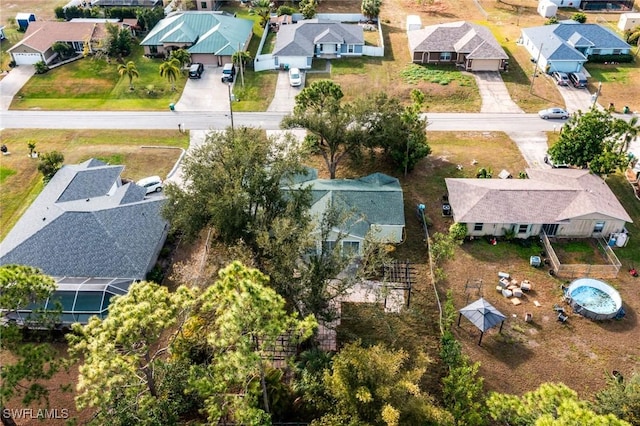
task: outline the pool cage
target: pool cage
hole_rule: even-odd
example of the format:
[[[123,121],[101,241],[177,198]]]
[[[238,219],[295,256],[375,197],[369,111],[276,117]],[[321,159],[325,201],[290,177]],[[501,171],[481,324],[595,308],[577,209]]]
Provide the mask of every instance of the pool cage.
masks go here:
[[[28,326],[40,316],[42,312],[61,310],[61,314],[55,324],[57,328],[67,328],[74,323],[86,324],[93,315],[101,319],[107,316],[110,302],[113,296],[126,294],[133,280],[129,278],[89,278],[63,277],[56,279],[57,290],[43,304],[31,304],[27,308],[16,311],[4,312],[2,321]]]

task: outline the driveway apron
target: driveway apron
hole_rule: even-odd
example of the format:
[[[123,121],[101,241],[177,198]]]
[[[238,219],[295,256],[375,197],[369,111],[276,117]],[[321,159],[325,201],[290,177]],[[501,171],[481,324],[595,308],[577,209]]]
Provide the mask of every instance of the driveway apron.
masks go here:
[[[273,98],[267,110],[269,112],[292,112],[295,105],[295,97],[304,87],[306,76],[304,72],[302,72],[302,84],[297,87],[292,87],[289,83],[288,72],[284,71],[280,71],[278,74],[277,84]]]
[[[515,102],[513,102],[499,72],[474,72],[473,74],[476,80],[479,89],[482,102],[481,112],[486,113],[504,112],[511,113],[517,112],[524,113]]]
[[[0,109],[4,110],[8,110],[13,98],[21,88],[35,73],[35,68],[31,65],[22,65],[13,68],[0,82]]]
[[[222,72],[222,67],[205,65],[205,70],[200,79],[188,79],[185,86],[181,97],[175,106],[175,111],[202,111],[227,112],[230,110],[229,103],[229,84],[221,82]],[[235,84],[240,77],[238,74],[236,80]],[[231,91],[233,94],[233,86]]]

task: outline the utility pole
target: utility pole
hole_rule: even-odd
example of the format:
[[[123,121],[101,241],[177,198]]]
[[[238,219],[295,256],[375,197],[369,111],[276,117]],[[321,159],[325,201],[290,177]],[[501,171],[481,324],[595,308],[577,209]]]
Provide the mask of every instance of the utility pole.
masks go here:
[[[243,52],[244,54],[244,49],[241,50],[241,47],[239,42],[238,47],[238,54],[240,71],[241,79],[241,83],[243,88],[245,87],[244,80],[244,76],[243,72],[244,68],[243,66],[244,58]]]
[[[532,93],[533,87],[534,82],[537,74],[538,69],[538,65],[542,49],[543,49],[543,44],[541,43],[537,58],[535,62],[534,72],[533,75],[530,87],[530,93]]]
[[[228,86],[228,95],[230,111],[231,127],[232,132],[234,131],[234,127],[233,110],[233,102],[231,89],[232,85],[229,81]]]
[[[596,91],[592,96],[593,99],[592,108],[594,108],[601,93],[602,82],[599,82],[598,87]]]

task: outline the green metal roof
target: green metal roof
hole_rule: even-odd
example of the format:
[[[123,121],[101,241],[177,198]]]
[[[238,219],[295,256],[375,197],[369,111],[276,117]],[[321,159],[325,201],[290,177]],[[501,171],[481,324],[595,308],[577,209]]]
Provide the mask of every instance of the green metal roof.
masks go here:
[[[141,43],[141,45],[156,46],[168,43],[190,44],[189,53],[206,53],[220,55],[230,55],[239,50],[244,50],[244,45],[252,31],[253,21],[234,17],[222,12],[174,12],[158,23]]]

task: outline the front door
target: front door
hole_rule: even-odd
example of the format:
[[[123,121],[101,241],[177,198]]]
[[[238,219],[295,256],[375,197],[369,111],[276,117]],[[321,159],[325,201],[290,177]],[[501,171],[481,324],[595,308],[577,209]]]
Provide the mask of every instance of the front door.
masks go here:
[[[557,232],[559,224],[543,224],[542,229],[548,236],[555,236]]]

